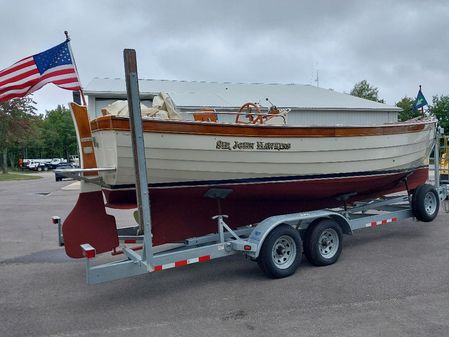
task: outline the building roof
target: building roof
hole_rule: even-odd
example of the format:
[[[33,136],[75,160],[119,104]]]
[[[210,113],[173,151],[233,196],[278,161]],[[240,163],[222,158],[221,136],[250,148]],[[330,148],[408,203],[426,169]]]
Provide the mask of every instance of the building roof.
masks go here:
[[[141,95],[155,96],[160,92],[166,92],[170,95],[177,106],[184,107],[201,107],[208,106],[217,108],[224,107],[238,107],[247,102],[260,102],[263,106],[267,105],[265,99],[267,98],[277,106],[299,110],[369,110],[394,112],[402,110],[400,108],[356,97],[350,95],[308,85],[294,84],[280,84],[213,82],[140,79],[139,84]],[[113,98],[126,97],[126,85],[124,79],[104,79],[94,78],[85,89],[85,94],[91,96]]]

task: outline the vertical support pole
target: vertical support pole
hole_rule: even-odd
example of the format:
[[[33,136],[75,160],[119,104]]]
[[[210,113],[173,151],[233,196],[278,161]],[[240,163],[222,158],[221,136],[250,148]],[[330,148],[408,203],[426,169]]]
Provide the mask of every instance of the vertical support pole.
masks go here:
[[[62,227],[61,218],[58,216],[53,216],[52,219],[53,224],[56,224],[58,227],[58,243],[60,247],[64,246],[64,241],[62,231]]]
[[[145,157],[145,149],[142,120],[141,115],[137,68],[136,53],[134,49],[124,49],[124,56],[125,73],[127,94],[131,133],[133,154],[136,182],[136,189],[139,218],[139,232],[144,234],[144,249],[143,256],[146,261],[147,268],[151,268],[153,264],[152,242],[150,205],[148,184],[147,171]]]
[[[223,220],[221,214],[218,218],[219,233],[219,237],[220,243],[224,243],[224,233]]]
[[[86,275],[86,282],[87,284],[91,284],[90,279],[91,278],[90,275],[90,259],[86,257],[85,259]]]

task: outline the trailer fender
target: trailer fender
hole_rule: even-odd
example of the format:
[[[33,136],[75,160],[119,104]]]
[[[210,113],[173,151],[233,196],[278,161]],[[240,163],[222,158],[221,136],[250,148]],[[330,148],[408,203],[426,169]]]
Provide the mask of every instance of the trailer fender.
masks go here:
[[[352,234],[352,231],[347,219],[342,215],[338,213],[326,210],[317,210],[319,211],[314,211],[274,216],[265,219],[258,224],[251,233],[249,237],[246,241],[257,248],[246,253],[252,258],[257,258],[259,254],[264,241],[270,232],[281,224],[286,224],[291,226],[300,231],[306,230],[310,224],[311,224],[316,220],[324,218],[330,218],[336,221],[341,227],[344,234]]]
[[[336,221],[340,226],[344,234],[351,235],[352,235],[352,230],[350,225],[347,219],[343,216],[339,214],[332,214],[328,217]]]

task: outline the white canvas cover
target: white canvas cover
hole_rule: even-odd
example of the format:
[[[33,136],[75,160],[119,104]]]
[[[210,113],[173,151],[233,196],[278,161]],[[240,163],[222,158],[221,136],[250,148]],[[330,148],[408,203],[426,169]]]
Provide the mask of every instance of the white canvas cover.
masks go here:
[[[142,116],[142,118],[175,119],[179,121],[180,117],[176,110],[175,106],[169,95],[165,93],[160,93],[159,95],[154,97],[152,107],[148,107],[142,103],[140,104]],[[123,117],[129,117],[128,104],[127,100],[118,100],[114,102],[101,109],[102,115],[111,115]]]

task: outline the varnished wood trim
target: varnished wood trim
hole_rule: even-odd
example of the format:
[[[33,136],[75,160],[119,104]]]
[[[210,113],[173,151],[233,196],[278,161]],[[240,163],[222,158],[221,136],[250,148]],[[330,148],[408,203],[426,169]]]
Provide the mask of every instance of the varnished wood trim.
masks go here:
[[[80,154],[82,158],[81,162],[82,164],[82,168],[97,168],[96,160],[94,152],[94,144],[90,127],[87,109],[85,106],[82,106],[75,103],[71,103],[70,106],[77,131],[79,139]],[[87,176],[95,176],[98,174],[95,172],[85,172],[84,175]]]
[[[143,128],[145,132],[208,135],[224,136],[265,137],[348,137],[366,136],[388,135],[419,132],[423,130],[432,128],[437,122],[433,121],[410,123],[401,123],[378,126],[368,126],[364,127],[356,126],[342,126],[330,127],[328,126],[318,127],[256,125],[226,124],[189,121],[157,120],[143,120]],[[130,131],[129,119],[115,116],[101,116],[90,122],[92,131],[110,130],[123,131]]]

